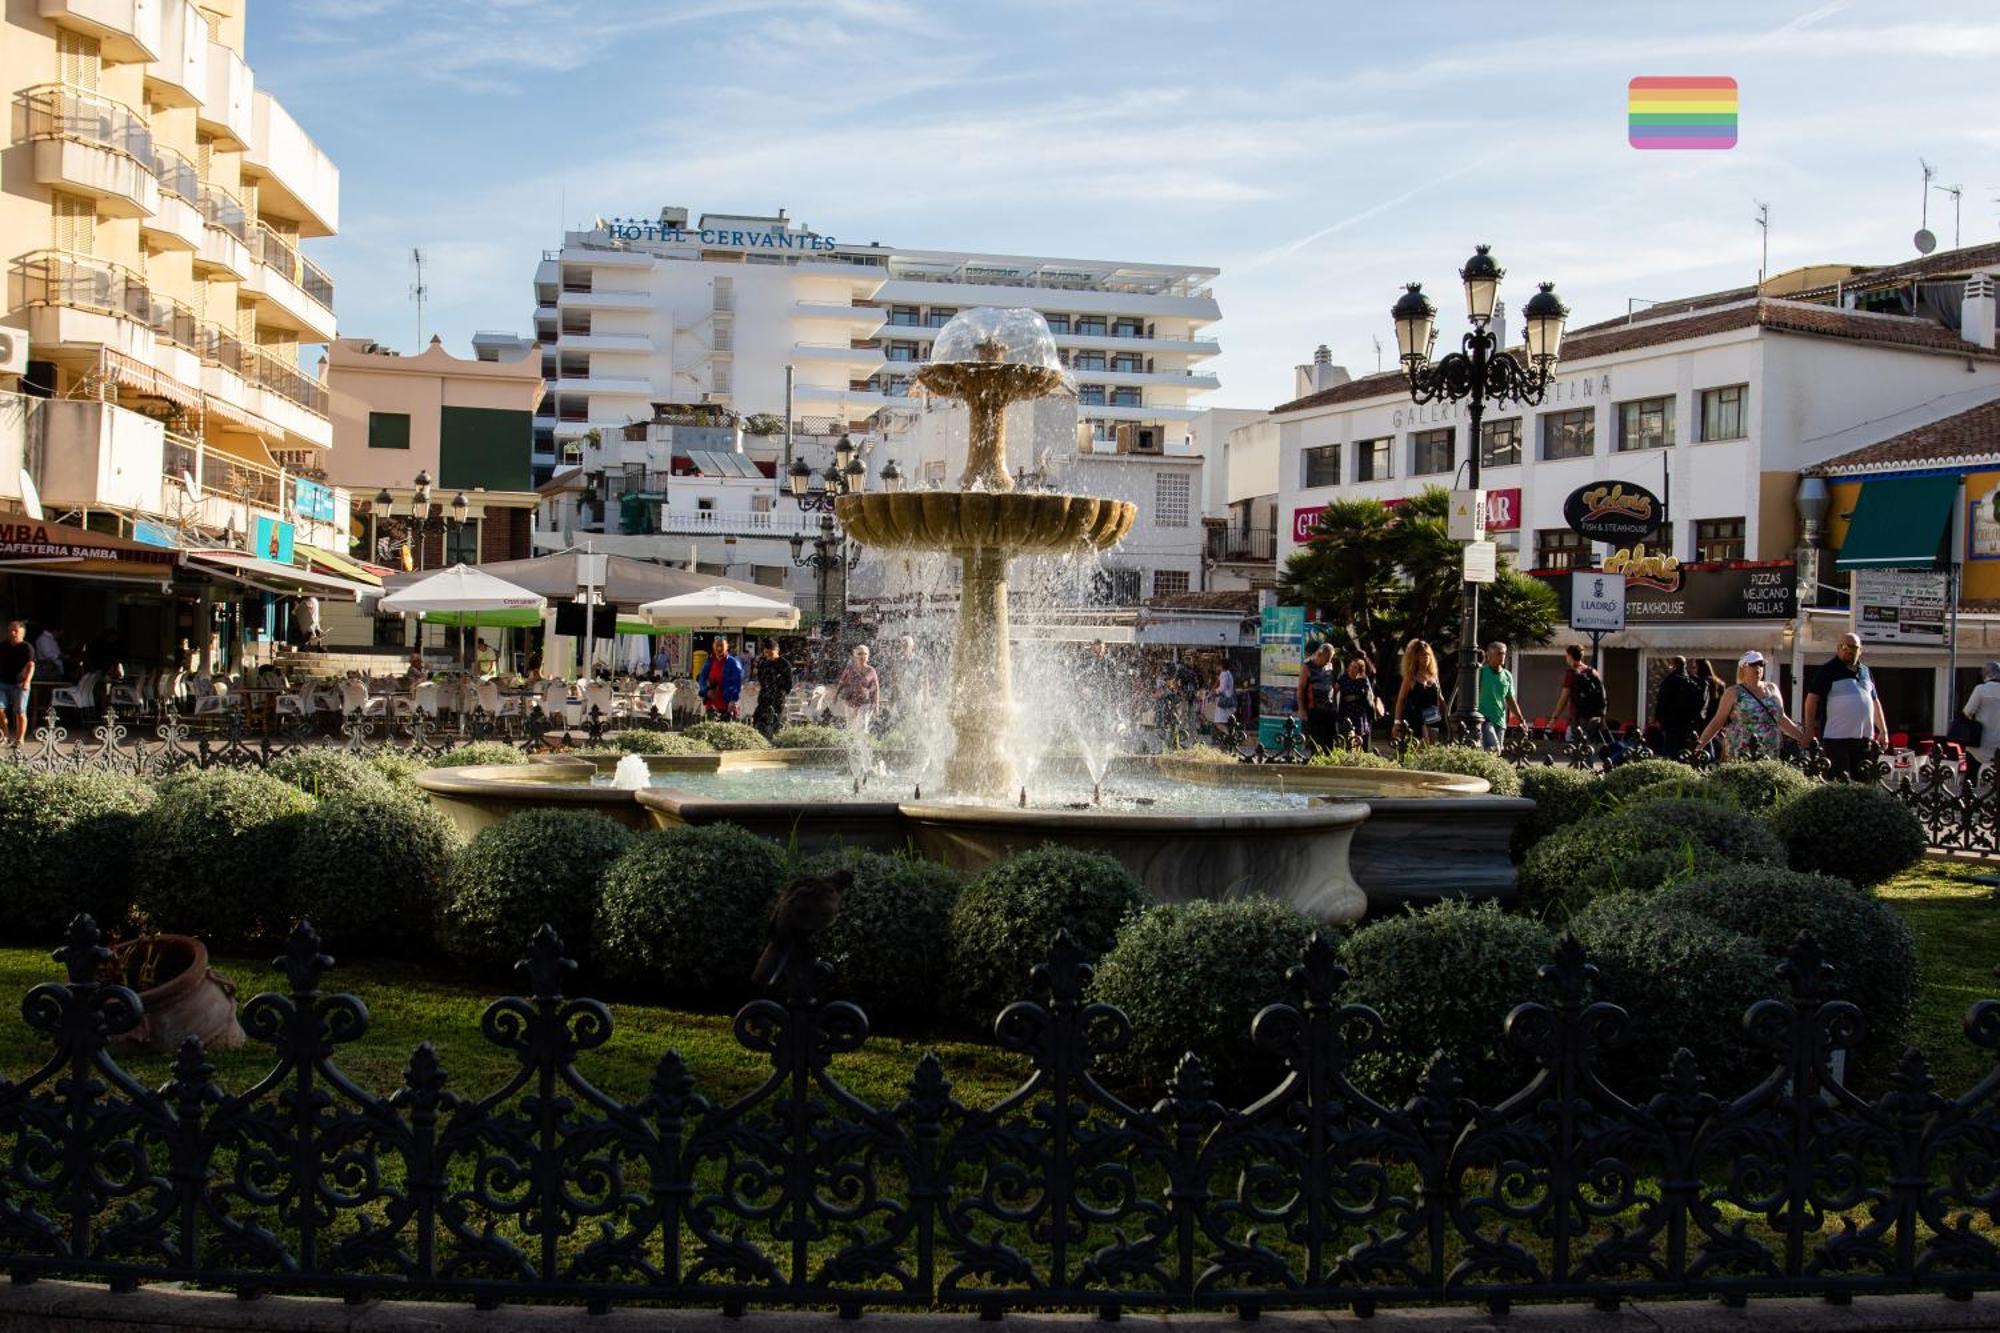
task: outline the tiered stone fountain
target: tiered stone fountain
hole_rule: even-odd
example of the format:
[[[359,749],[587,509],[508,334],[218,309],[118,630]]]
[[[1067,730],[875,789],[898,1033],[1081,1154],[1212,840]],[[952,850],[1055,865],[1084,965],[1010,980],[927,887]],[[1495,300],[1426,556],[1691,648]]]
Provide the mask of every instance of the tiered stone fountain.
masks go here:
[[[970,415],[967,462],[956,491],[848,494],[836,502],[836,514],[854,539],[873,548],[951,552],[960,562],[962,579],[948,715],[956,740],[943,772],[946,792],[999,801],[1015,793],[1018,778],[1004,743],[1012,723],[1007,566],[1016,555],[1069,553],[1110,548],[1125,537],[1137,514],[1131,501],[1016,491],[1006,465],[1006,407],[1016,402],[1074,392],[1046,324],[1035,311],[984,307],[960,313],[939,332],[931,360],[916,373],[917,384],[930,393],[966,402]]]

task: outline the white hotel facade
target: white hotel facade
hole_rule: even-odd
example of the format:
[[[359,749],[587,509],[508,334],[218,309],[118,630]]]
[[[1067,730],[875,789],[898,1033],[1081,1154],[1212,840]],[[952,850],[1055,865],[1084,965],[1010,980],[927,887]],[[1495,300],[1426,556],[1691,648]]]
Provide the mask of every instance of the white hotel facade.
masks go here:
[[[842,433],[858,444],[873,487],[884,464],[893,458],[911,487],[947,483],[946,439],[910,383],[939,329],[961,310],[981,305],[1026,306],[1043,314],[1078,385],[1079,448],[1092,475],[1119,465],[1129,470],[1115,494],[1187,496],[1184,542],[1150,540],[1138,590],[1199,586],[1202,537],[1198,399],[1219,384],[1202,365],[1216,355],[1214,268],[916,249],[830,237],[778,215],[702,214],[669,207],[653,220],[611,219],[565,235],[561,248],[545,252],[535,274],[535,332],[548,391],[535,422],[535,479],[582,468],[552,483],[537,543],[556,547],[595,533],[597,546],[808,592],[814,575],[793,568],[787,538],[817,534],[818,516],[801,513],[784,491],[787,410],[792,453],[823,471]],[[680,429],[695,453],[712,454],[719,441],[700,413],[725,408],[753,429],[723,444],[758,475],[716,475],[673,440]],[[621,533],[620,493],[637,490],[648,498],[651,533]],[[1018,468],[1042,461],[1016,450]]]
[[[1662,658],[1675,653],[1708,658],[1731,680],[1736,655],[1755,647],[1790,667],[1828,655],[1831,644],[1798,638],[1787,590],[1801,530],[1797,505],[1800,469],[2000,395],[2000,361],[1989,335],[1975,343],[1933,320],[1859,311],[1744,291],[1571,331],[1548,393],[1538,406],[1489,405],[1482,431],[1482,486],[1497,503],[1489,534],[1524,572],[1595,567],[1612,548],[1583,541],[1564,524],[1563,504],[1572,491],[1592,481],[1632,481],[1667,499],[1667,522],[1646,545],[1650,551],[1706,567],[1677,579],[1678,592],[1649,594],[1658,616],[1604,640],[1613,716],[1643,719]],[[1449,486],[1469,444],[1463,407],[1414,404],[1399,371],[1369,376],[1304,396],[1272,409],[1279,436],[1278,567],[1308,538],[1319,511],[1331,500],[1366,498],[1393,504],[1431,486]],[[1549,715],[1558,692],[1561,634],[1517,662],[1524,712]],[[1744,568],[1764,561],[1781,575]]]

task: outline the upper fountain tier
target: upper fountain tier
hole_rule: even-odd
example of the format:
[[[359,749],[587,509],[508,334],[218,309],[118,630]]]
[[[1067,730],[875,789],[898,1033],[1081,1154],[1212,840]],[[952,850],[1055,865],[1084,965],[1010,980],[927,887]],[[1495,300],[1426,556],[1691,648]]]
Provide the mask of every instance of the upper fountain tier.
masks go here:
[[[1136,516],[1136,506],[1126,501],[1054,494],[1016,494],[1006,465],[1005,408],[1013,402],[1075,392],[1044,319],[1034,310],[981,307],[960,313],[945,325],[934,342],[933,359],[916,372],[916,383],[928,392],[966,402],[970,413],[967,464],[957,492],[846,495],[836,501],[836,513],[853,537],[864,544],[885,548],[1052,553],[1112,547],[1128,533]]]

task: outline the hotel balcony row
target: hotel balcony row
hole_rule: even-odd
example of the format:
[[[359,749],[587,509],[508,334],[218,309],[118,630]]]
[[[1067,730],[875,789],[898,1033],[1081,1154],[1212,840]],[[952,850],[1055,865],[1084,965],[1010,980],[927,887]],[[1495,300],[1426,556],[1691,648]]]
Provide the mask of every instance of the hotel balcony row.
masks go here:
[[[1117,326],[1106,323],[1102,329],[1089,332],[1052,330],[1053,341],[1060,350],[1136,351],[1152,354],[1179,354],[1197,358],[1220,355],[1219,341],[1200,337],[1184,338],[1149,336],[1142,332],[1118,332]],[[890,313],[877,337],[884,339],[912,340],[928,344],[945,321]]]
[[[252,531],[257,516],[305,522],[308,516],[297,513],[297,474],[242,456],[207,441],[178,434],[153,417],[105,401],[0,395],[16,409],[0,412],[0,468],[9,484],[25,470],[43,501],[53,506],[120,510],[128,515],[164,520],[171,528]],[[335,504],[332,520],[318,520],[326,539],[346,528],[351,499],[345,488],[331,488]]]
[[[879,304],[948,305],[964,308],[982,305],[1016,305],[1040,308],[1056,305],[1078,314],[1157,316],[1213,321],[1221,318],[1219,304],[1205,286],[1105,282],[1070,285],[1056,281],[1030,282],[1015,278],[989,281],[965,277],[922,277],[899,273],[881,284],[872,297]],[[1007,297],[1007,291],[1019,292],[1019,296]]]
[[[190,307],[152,290],[140,276],[111,262],[45,250],[20,257],[10,267],[7,307],[24,310],[31,344],[42,351],[108,352],[157,372],[191,396],[211,398],[270,427],[291,443],[324,449],[332,443],[326,386],[278,355],[242,343],[232,330],[198,320]]]

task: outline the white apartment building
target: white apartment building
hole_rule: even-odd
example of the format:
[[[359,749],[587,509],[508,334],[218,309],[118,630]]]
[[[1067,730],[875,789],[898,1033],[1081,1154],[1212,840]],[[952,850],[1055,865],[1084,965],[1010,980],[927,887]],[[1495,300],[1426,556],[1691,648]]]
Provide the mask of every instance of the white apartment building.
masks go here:
[[[1752,647],[1789,662],[1796,592],[1791,561],[1800,530],[1796,506],[1800,469],[1852,449],[1866,437],[1952,414],[2000,394],[2000,361],[1990,333],[1975,343],[1939,321],[1738,292],[1573,330],[1541,404],[1489,406],[1481,431],[1482,483],[1492,501],[1488,536],[1510,550],[1519,569],[1556,575],[1597,565],[1610,548],[1586,543],[1564,523],[1564,500],[1586,482],[1634,481],[1666,500],[1666,520],[1645,543],[1646,553],[1663,559],[1628,589],[1628,630],[1604,640],[1613,716],[1643,719],[1658,658],[1670,653],[1710,657],[1728,675],[1735,656]],[[1333,499],[1369,498],[1393,505],[1429,486],[1450,486],[1469,444],[1463,406],[1413,404],[1400,371],[1335,384],[1274,408],[1279,452],[1278,558],[1281,563],[1307,539],[1321,509]],[[1551,712],[1564,636],[1521,662],[1521,698],[1530,717]]]
[[[911,486],[949,485],[964,438],[951,410],[911,396],[911,373],[927,358],[936,332],[961,310],[980,305],[1026,306],[1042,312],[1077,383],[1077,402],[1042,409],[1053,425],[1015,431],[1017,468],[1040,472],[1068,463],[1107,493],[1139,499],[1143,509],[1188,487],[1187,505],[1169,510],[1162,553],[1140,566],[1137,594],[1200,583],[1203,491],[1192,433],[1217,378],[1199,366],[1220,350],[1206,330],[1221,314],[1210,289],[1215,268],[907,249],[836,239],[778,215],[704,214],[669,207],[650,220],[605,219],[545,253],[536,273],[535,330],[549,391],[536,420],[534,475],[543,484],[562,466],[582,466],[586,489],[556,488],[577,501],[575,531],[552,525],[537,536],[543,546],[566,544],[577,531],[602,533],[601,549],[694,565],[818,595],[819,574],[794,564],[788,537],[817,534],[819,521],[788,498],[783,475],[792,457],[823,471],[843,434],[859,446],[872,484],[892,458]],[[718,476],[706,440],[683,449],[673,434],[703,431],[704,409],[736,418],[745,428],[727,447],[762,478]],[[628,531],[615,496],[632,493],[635,475],[660,509],[639,531]],[[1032,442],[1059,439],[1060,459]]]

